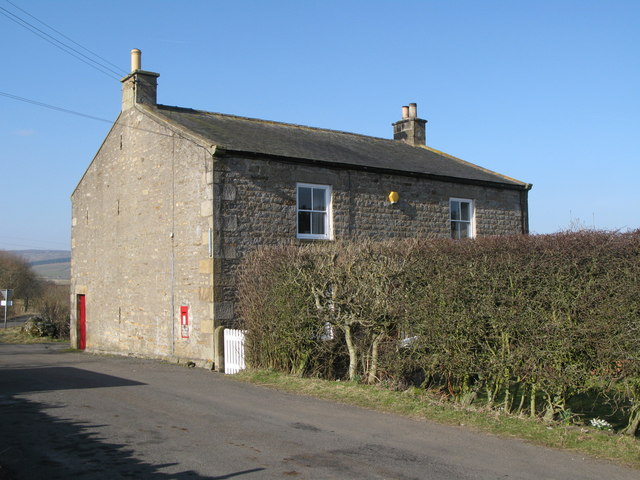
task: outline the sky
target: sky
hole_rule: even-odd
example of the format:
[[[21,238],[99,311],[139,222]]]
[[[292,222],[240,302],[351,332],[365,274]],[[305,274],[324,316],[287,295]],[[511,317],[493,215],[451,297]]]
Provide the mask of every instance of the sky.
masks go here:
[[[119,113],[121,97],[120,79],[130,70],[130,49],[142,49],[142,69],[158,72],[158,103],[391,138],[393,122],[400,119],[402,106],[415,101],[419,117],[427,120],[427,145],[478,165],[534,185],[529,196],[530,231],[536,235],[578,228],[628,231],[640,227],[640,81],[640,0],[340,0],[206,0],[106,0],[0,0],[0,249],[70,249],[71,195]],[[40,36],[16,22],[27,21]],[[51,37],[73,48],[73,56]]]

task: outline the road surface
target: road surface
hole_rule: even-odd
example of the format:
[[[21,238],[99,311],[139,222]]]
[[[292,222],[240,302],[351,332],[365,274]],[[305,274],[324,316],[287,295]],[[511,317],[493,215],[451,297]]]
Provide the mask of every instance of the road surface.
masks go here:
[[[265,479],[581,479],[639,479],[640,473],[576,454],[535,447],[513,439],[505,439],[469,431],[285,393],[239,382],[218,373],[147,360],[60,352],[61,345],[0,345],[0,463],[17,479]]]

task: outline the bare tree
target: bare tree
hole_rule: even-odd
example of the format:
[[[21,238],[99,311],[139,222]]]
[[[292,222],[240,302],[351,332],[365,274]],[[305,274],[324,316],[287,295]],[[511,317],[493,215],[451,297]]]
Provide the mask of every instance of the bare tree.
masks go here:
[[[29,305],[31,301],[42,293],[42,282],[39,280],[26,261],[19,257],[6,251],[0,251],[0,288],[14,289],[14,298],[24,300],[25,311],[29,309]]]

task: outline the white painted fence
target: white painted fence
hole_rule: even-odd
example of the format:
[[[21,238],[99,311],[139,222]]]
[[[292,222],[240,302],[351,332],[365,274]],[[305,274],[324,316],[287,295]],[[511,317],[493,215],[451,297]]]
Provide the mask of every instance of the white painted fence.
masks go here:
[[[231,329],[224,329],[224,374],[234,374],[245,368],[244,351],[245,332],[241,330]]]

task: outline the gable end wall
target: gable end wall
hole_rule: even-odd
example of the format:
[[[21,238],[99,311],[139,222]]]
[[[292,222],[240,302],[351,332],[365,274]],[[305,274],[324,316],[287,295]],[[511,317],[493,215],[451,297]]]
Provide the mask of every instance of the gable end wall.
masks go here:
[[[121,115],[72,197],[72,303],[74,307],[78,293],[86,295],[87,323],[87,350],[165,358],[181,358],[206,363],[213,361],[212,262],[209,256],[209,231],[213,226],[213,159],[207,151],[192,141],[178,135],[133,108]],[[184,339],[180,316],[181,305],[189,308],[189,322]],[[72,344],[77,345],[77,312],[72,307]]]

